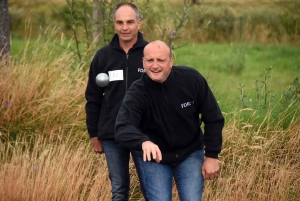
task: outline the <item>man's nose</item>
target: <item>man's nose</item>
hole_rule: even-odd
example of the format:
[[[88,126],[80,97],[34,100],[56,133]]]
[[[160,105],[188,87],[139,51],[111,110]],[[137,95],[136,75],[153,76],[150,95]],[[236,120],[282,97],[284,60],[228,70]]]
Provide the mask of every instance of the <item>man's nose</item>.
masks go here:
[[[127,30],[128,28],[128,27],[127,23],[124,23],[122,27],[123,30]]]
[[[160,67],[158,66],[158,62],[155,60],[154,59],[153,66],[151,67],[156,68]]]

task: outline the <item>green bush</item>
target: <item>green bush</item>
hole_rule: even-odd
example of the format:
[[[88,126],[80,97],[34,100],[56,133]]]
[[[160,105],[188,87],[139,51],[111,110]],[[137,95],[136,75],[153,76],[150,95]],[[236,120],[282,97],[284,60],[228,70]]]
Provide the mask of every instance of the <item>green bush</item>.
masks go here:
[[[241,49],[233,49],[229,54],[224,57],[224,59],[222,69],[223,70],[229,74],[240,74],[243,70],[245,68],[245,64],[246,60],[245,50]]]
[[[196,21],[197,26],[201,29],[203,29],[208,32],[208,37],[207,39],[211,41],[217,41],[223,39],[227,40],[231,38],[230,37],[234,30],[235,18],[233,10],[229,7],[225,6],[218,7],[210,6],[200,6],[196,11],[195,15],[193,15],[193,20]]]
[[[289,37],[294,40],[296,40],[300,33],[300,17],[296,17],[289,14],[282,14],[284,15],[280,15],[280,19],[281,23]]]

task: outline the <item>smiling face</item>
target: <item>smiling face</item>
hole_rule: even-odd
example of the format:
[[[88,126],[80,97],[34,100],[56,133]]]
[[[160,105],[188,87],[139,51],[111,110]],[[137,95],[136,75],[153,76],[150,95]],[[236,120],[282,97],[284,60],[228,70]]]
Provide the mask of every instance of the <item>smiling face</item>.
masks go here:
[[[121,45],[124,44],[129,44],[133,45],[136,43],[138,36],[138,32],[140,28],[141,24],[141,21],[138,16],[134,9],[127,5],[124,5],[120,7],[115,11],[114,22],[114,27],[119,37],[119,41]]]
[[[170,73],[173,65],[173,59],[171,56],[171,51],[170,49],[164,42],[160,41],[153,41],[155,42],[150,42],[144,49],[143,65],[145,70],[146,70],[147,75],[154,81],[159,83],[163,83],[166,80]]]

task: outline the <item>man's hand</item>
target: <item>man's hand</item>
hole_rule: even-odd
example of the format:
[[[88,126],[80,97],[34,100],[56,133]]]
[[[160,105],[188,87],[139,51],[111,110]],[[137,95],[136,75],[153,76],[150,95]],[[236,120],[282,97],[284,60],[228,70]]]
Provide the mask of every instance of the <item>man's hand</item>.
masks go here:
[[[206,157],[203,164],[202,169],[202,174],[204,179],[214,179],[217,175],[220,169],[219,161],[217,159],[213,158]]]
[[[93,149],[95,152],[100,154],[104,153],[104,151],[100,141],[98,138],[99,137],[93,137],[95,138],[91,138],[91,145]]]
[[[153,158],[158,164],[162,159],[162,155],[160,150],[158,146],[150,141],[144,141],[142,144],[143,156],[143,160],[146,161],[151,161],[153,156]]]

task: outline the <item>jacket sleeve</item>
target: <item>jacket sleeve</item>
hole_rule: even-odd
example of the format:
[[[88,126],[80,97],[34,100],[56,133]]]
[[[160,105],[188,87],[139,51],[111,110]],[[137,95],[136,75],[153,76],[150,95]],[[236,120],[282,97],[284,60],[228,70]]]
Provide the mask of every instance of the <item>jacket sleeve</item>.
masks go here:
[[[145,109],[145,101],[143,101],[142,96],[133,84],[126,93],[116,119],[115,130],[115,138],[117,142],[126,147],[133,150],[140,151],[142,150],[142,142],[150,140],[148,136],[144,134],[140,131],[139,126],[141,122],[143,110]]]
[[[100,71],[100,63],[98,59],[96,54],[92,61],[90,66],[87,85],[85,93],[86,103],[85,107],[86,111],[86,124],[87,128],[90,138],[95,137],[97,136],[98,128],[98,123],[100,115],[102,102],[104,98],[103,97],[104,90],[96,84],[95,79],[97,75]]]
[[[213,158],[218,158],[218,154],[221,152],[222,144],[222,130],[224,126],[224,118],[217,102],[206,80],[200,75],[197,85],[198,85],[198,108],[201,115],[201,121],[204,122],[204,142],[205,156]]]

